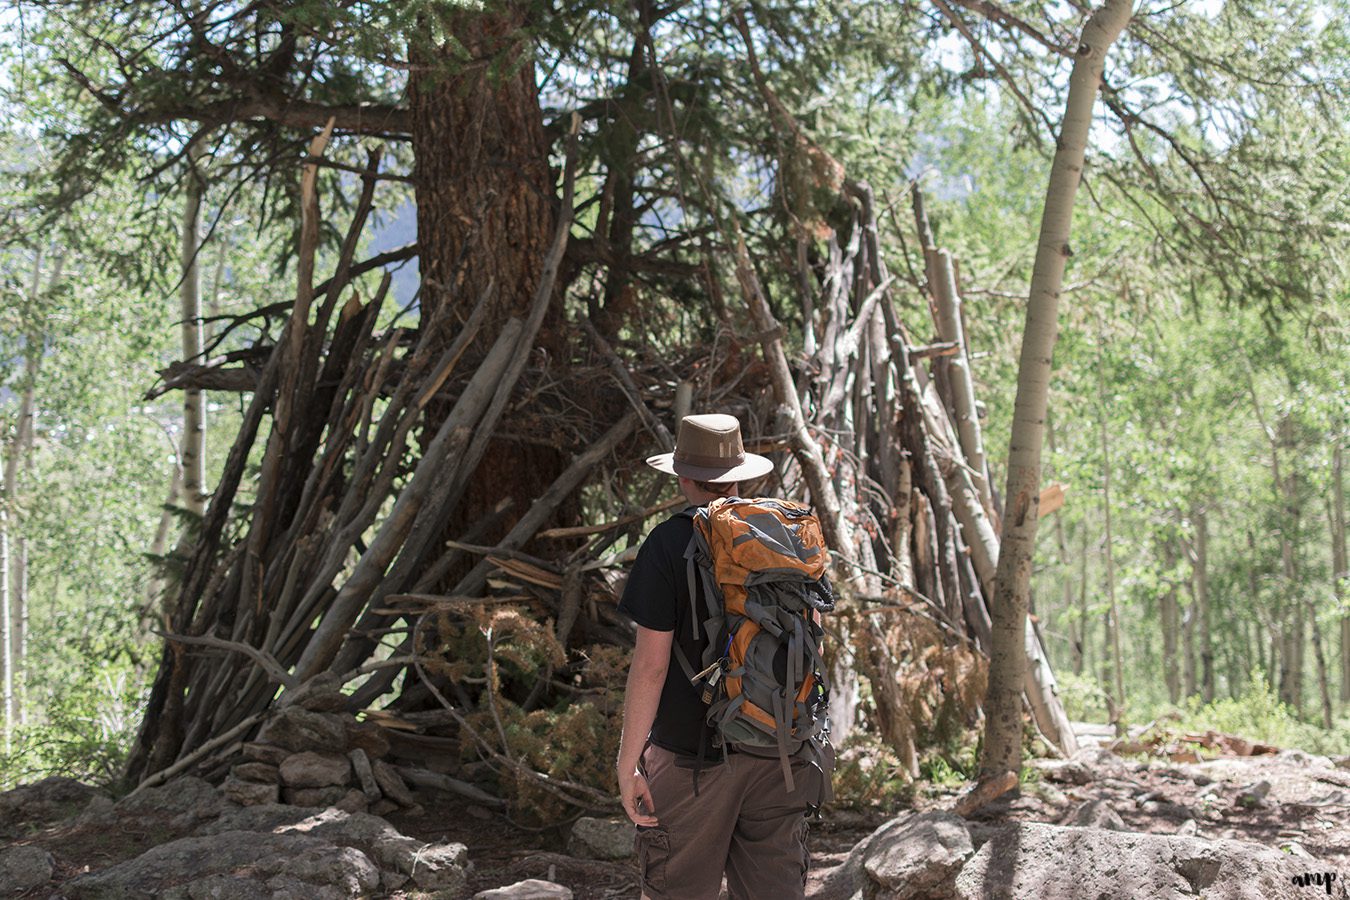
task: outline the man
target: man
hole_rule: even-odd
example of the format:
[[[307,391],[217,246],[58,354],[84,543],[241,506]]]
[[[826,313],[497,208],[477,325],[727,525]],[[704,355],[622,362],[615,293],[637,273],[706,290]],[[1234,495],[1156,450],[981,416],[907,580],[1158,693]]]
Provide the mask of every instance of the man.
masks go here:
[[[790,793],[778,759],[728,751],[715,746],[700,694],[672,658],[674,643],[679,641],[688,660],[702,659],[703,646],[693,627],[708,614],[706,599],[697,596],[697,614],[690,600],[685,555],[694,525],[686,510],[655,527],[641,546],[619,607],[638,627],[628,682],[617,774],[623,808],[635,823],[644,900],[717,900],[724,872],[732,900],[789,900],[803,897],[808,861],[805,817],[821,792],[819,771],[803,765]],[[738,496],[740,483],[758,479],[773,469],[769,459],[744,452],[738,419],[728,415],[691,415],[681,420],[675,452],[648,458],[648,466],[678,477],[680,489],[691,506],[702,506],[721,496]]]

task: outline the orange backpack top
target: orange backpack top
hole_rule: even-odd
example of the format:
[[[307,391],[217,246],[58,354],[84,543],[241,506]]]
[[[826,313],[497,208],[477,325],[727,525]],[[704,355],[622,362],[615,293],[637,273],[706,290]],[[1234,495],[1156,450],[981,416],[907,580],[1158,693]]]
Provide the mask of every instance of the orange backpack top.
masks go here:
[[[693,512],[694,533],[686,553],[691,603],[696,603],[696,587],[700,582],[711,614],[701,622],[706,646],[698,672],[675,642],[676,655],[690,682],[701,686],[716,744],[742,752],[779,757],[789,792],[795,788],[790,758],[805,756],[810,763],[826,768],[828,691],[821,652],[823,633],[817,614],[834,609],[833,593],[826,572],[829,558],[818,519],[803,504],[773,499],[720,498]],[[696,611],[692,627],[700,627]]]

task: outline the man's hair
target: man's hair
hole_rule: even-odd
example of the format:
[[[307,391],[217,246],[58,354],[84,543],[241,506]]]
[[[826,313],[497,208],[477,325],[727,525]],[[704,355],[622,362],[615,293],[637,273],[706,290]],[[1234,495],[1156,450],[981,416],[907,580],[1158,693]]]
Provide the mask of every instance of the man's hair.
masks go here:
[[[737,492],[739,488],[739,482],[717,482],[695,481],[695,485],[702,491],[722,497],[731,496]]]

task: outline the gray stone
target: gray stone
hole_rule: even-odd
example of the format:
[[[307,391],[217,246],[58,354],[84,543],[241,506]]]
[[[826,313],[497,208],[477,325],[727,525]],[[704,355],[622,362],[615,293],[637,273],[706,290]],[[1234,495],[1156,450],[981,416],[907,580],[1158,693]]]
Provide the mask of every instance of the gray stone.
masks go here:
[[[573,892],[564,886],[538,879],[529,879],[504,887],[482,891],[473,895],[473,900],[572,900]]]
[[[347,785],[351,779],[351,763],[346,755],[304,751],[291,756],[278,768],[282,783],[292,788],[316,788]]]
[[[96,789],[70,778],[54,776],[0,794],[0,839],[9,838],[41,829],[79,814],[93,798],[103,793]]]
[[[416,853],[410,878],[420,890],[463,894],[467,886],[466,868],[468,863],[467,847],[460,843],[426,845]]]
[[[906,813],[887,822],[855,844],[844,861],[825,874],[813,896],[813,900],[849,900],[856,897],[861,900],[861,891],[867,879],[863,871],[863,864],[873,844],[883,836],[901,826],[912,817],[913,813]]]
[[[569,835],[567,847],[570,855],[587,859],[610,860],[625,859],[634,856],[635,828],[631,821],[582,817],[574,823]]]
[[[373,773],[380,790],[384,797],[404,807],[412,807],[418,803],[395,768],[382,760],[373,760],[372,765]]]
[[[277,701],[277,705],[280,709],[293,706],[304,707],[305,701],[314,696],[338,691],[342,685],[340,678],[332,672],[323,672],[297,686],[284,691]]]
[[[352,787],[333,805],[341,811],[349,813],[367,813],[369,806],[369,801],[363,792]]]
[[[328,809],[298,822],[279,828],[280,833],[296,832],[315,836],[335,843],[359,846],[388,873],[395,873],[405,880],[411,876],[420,887],[419,867],[428,871],[423,877],[431,881],[443,881],[448,885],[456,877],[446,869],[457,865],[462,870],[467,864],[467,848],[462,844],[433,845],[402,834],[383,819],[362,813],[348,814],[336,809]],[[393,880],[386,878],[385,887],[397,886]]]
[[[310,711],[298,706],[288,706],[280,709],[274,717],[270,719],[259,735],[260,740],[296,752],[315,750],[334,753],[346,753],[346,727],[341,717]]]
[[[226,779],[222,786],[222,791],[226,799],[241,806],[254,806],[262,804],[274,804],[278,801],[280,794],[280,786],[275,783],[263,783],[252,781],[247,781],[231,776]]]
[[[402,808],[398,804],[391,800],[387,799],[382,799],[370,805],[369,811],[372,815],[381,816],[385,816]]]
[[[935,900],[948,896],[952,879],[974,852],[969,830],[961,818],[947,812],[926,812],[912,816],[874,841],[868,851],[862,867],[868,879],[863,886],[863,896],[869,900]]]
[[[1094,780],[1091,772],[1085,764],[1074,760],[1043,760],[1039,759],[1032,762],[1032,766],[1047,780],[1058,783],[1081,786],[1089,784]]]
[[[72,880],[62,887],[70,900],[138,900],[151,897],[167,900],[185,900],[208,897],[352,897],[370,895],[380,884],[379,870],[365,854],[351,847],[339,846],[318,837],[300,834],[264,834],[242,831],[228,831],[213,835],[189,837],[159,845],[134,859]]]
[[[1185,821],[1180,825],[1176,832],[1177,836],[1194,836],[1198,834],[1198,823],[1196,819],[1192,818]]]
[[[230,770],[230,774],[240,780],[266,784],[274,784],[279,782],[279,771],[278,766],[258,761],[250,761],[234,765]]]
[[[372,765],[366,752],[362,748],[358,747],[351,750],[348,755],[354,772],[362,791],[371,804],[381,799],[382,795],[373,773]]]
[[[200,836],[236,831],[270,832],[308,820],[314,815],[313,810],[272,802],[253,806],[229,808],[216,819],[197,828],[194,833]]]
[[[1065,823],[1073,826],[1123,832],[1131,830],[1111,805],[1103,800],[1093,800],[1084,803],[1073,812]]]
[[[224,799],[221,792],[204,779],[193,777],[179,777],[160,786],[143,789],[127,796],[116,804],[116,811],[121,816],[142,816],[148,814],[188,815],[199,820],[214,817],[224,809]]]
[[[344,720],[345,724],[347,744],[349,748],[359,748],[365,751],[369,759],[374,760],[384,757],[390,751],[390,743],[381,727],[372,723],[357,722],[349,717]]]
[[[85,807],[75,819],[76,825],[99,827],[110,825],[116,821],[115,806],[114,801],[109,797],[99,795],[92,798]]]
[[[242,752],[248,759],[278,767],[285,759],[291,755],[291,751],[274,744],[254,742],[248,742],[242,745]]]
[[[1236,805],[1245,808],[1264,808],[1270,805],[1267,798],[1271,789],[1270,781],[1261,780],[1239,792],[1235,798]]]
[[[1289,900],[1306,896],[1291,880],[1306,864],[1262,845],[1228,840],[1212,841],[1191,837],[1064,827],[1035,823],[1023,823],[999,827],[955,877],[956,895],[965,900],[1011,900],[1030,897],[1039,900],[1079,900],[1083,898],[1127,897],[1133,900],[1180,900],[1201,895],[1209,900]]]
[[[52,855],[40,847],[24,845],[0,849],[0,890],[7,890],[15,894],[25,892],[48,882],[53,875],[54,863]]]
[[[325,808],[337,805],[347,795],[347,788],[340,786],[329,786],[314,788],[283,788],[282,793],[282,798],[286,803],[300,807],[315,808]]]

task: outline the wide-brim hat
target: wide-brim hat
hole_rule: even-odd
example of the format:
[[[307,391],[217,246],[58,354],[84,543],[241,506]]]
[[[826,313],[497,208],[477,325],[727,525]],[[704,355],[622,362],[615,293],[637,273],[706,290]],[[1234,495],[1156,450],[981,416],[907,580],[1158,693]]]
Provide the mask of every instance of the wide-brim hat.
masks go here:
[[[773,469],[773,463],[768,458],[744,451],[739,420],[734,416],[722,414],[700,414],[685,416],[680,423],[674,452],[655,455],[646,460],[648,465],[661,472],[710,483],[722,483],[752,480],[767,474]]]

